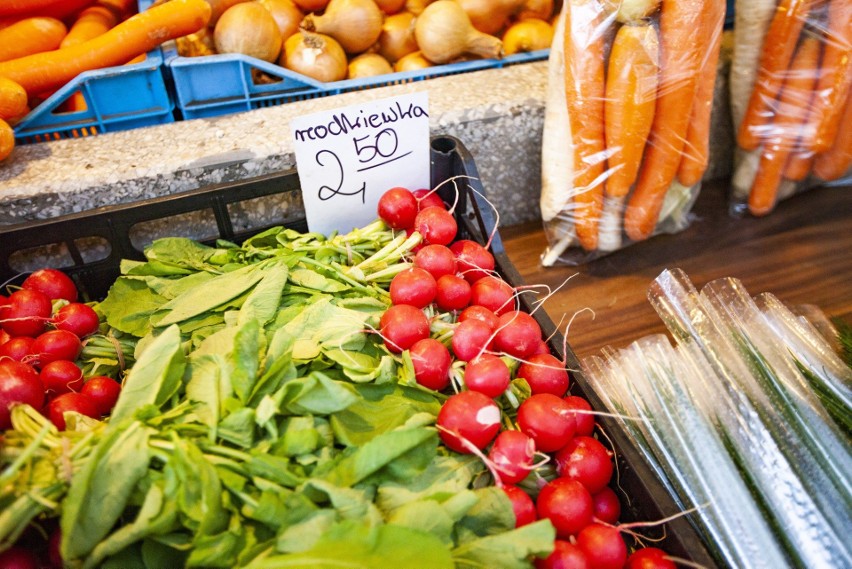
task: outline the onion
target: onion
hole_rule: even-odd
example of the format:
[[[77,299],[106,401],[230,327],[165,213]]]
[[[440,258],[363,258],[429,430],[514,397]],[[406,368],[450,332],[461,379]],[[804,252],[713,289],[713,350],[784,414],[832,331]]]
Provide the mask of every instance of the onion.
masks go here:
[[[376,53],[364,53],[354,58],[349,62],[348,71],[348,78],[352,79],[382,75],[388,74],[393,72],[391,65],[385,58]]]
[[[549,21],[554,15],[554,0],[526,0],[521,10],[517,15],[517,19],[521,20],[533,18]]]
[[[474,28],[486,34],[495,34],[501,31],[507,24],[511,16],[522,8],[525,0],[457,0],[469,17]]]
[[[214,40],[217,52],[222,53],[238,53],[271,62],[276,60],[280,52],[282,43],[281,34],[275,21],[269,11],[259,4],[252,2],[235,5],[225,11],[214,28]]]
[[[408,54],[418,50],[418,46],[414,35],[415,25],[415,18],[413,14],[407,11],[389,16],[385,19],[378,42],[378,51],[384,58],[393,63]]]
[[[304,12],[317,12],[325,9],[328,4],[329,4],[329,0],[293,0],[296,5]]]
[[[396,62],[394,66],[394,71],[399,72],[419,70],[428,68],[433,66],[432,62],[425,58],[419,50],[403,57]]]
[[[550,48],[554,31],[552,26],[547,21],[535,18],[529,18],[512,24],[503,36],[503,48],[506,55],[524,52],[528,52]]]
[[[378,6],[385,14],[389,15],[398,13],[405,6],[406,0],[375,0],[375,2]]]
[[[415,15],[420,15],[427,6],[432,3],[433,0],[406,0],[405,5],[405,9]]]
[[[366,50],[376,43],[381,33],[384,15],[373,0],[331,0],[322,15],[309,14],[302,22],[302,28],[308,31],[313,31],[330,36],[337,40],[346,52],[352,54],[360,53]]]
[[[291,0],[257,0],[257,2],[269,11],[278,26],[283,42],[295,33],[299,31],[299,26],[304,16],[296,4]]]
[[[452,0],[437,0],[428,6],[416,20],[415,35],[420,50],[427,59],[436,64],[443,64],[456,59],[465,54],[472,54],[487,58],[501,57],[502,43],[500,39],[476,30],[472,25],[470,19],[460,4]]]
[[[211,7],[211,17],[207,24],[211,27],[215,26],[221,16],[231,7],[238,4],[250,1],[248,0],[205,0]]]
[[[295,34],[286,40],[279,64],[286,68],[323,82],[339,81],[346,78],[347,72],[347,61],[345,52],[338,42],[332,38],[322,34],[302,31]]]

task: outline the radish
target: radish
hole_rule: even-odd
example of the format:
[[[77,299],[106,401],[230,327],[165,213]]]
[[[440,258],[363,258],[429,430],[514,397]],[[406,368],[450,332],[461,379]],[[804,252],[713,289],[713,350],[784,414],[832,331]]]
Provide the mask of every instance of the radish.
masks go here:
[[[420,233],[427,244],[432,244],[447,245],[455,239],[457,231],[457,223],[452,214],[445,209],[434,206],[430,206],[420,211],[417,215],[414,222],[414,229]]]
[[[510,285],[498,277],[490,276],[486,276],[474,282],[471,286],[471,304],[482,306],[490,310],[499,316],[512,310],[515,308],[514,297],[515,291]]]
[[[465,369],[464,378],[465,385],[469,390],[479,392],[489,397],[494,398],[498,397],[508,388],[511,378],[509,368],[501,358],[490,354],[483,354],[468,363]]]
[[[418,203],[413,193],[407,189],[399,187],[388,189],[380,198],[377,207],[378,216],[390,227],[394,229],[407,229],[413,227],[418,210]]]
[[[394,353],[400,353],[409,348],[419,340],[429,337],[430,332],[428,319],[421,309],[408,305],[402,304],[389,307],[382,316],[380,320],[381,335],[387,348]]]
[[[450,396],[443,404],[438,414],[436,423],[439,429],[441,439],[447,447],[457,452],[465,454],[473,453],[477,449],[481,450],[492,441],[500,429],[501,414],[500,409],[492,399],[480,393],[472,391],[465,391]]]
[[[563,477],[574,479],[580,482],[594,495],[608,485],[613,473],[613,466],[610,452],[597,440],[591,437],[581,436],[576,436],[557,452],[554,457],[558,474]]]
[[[611,524],[615,524],[621,516],[621,508],[619,499],[614,490],[607,486],[598,492],[592,495],[594,510],[594,518],[598,521]]]
[[[579,396],[569,395],[563,398],[571,409],[576,412],[572,412],[576,422],[576,435],[589,436],[593,434],[595,426],[595,421],[591,406],[586,399]]]
[[[551,394],[537,394],[529,397],[518,407],[517,420],[520,430],[532,438],[535,442],[536,448],[543,452],[551,452],[556,451],[568,444],[574,435],[576,426],[567,404],[560,398]]]
[[[487,324],[492,332],[496,329],[499,322],[498,316],[492,311],[480,305],[471,305],[466,308],[459,314],[458,321],[462,322],[469,319],[474,319],[479,320]]]
[[[425,270],[431,274],[437,281],[441,276],[455,274],[457,270],[457,265],[455,256],[451,250],[444,245],[430,244],[422,247],[416,254],[413,262],[415,266]]]
[[[418,189],[413,192],[413,194],[417,200],[418,206],[418,211],[431,207],[439,207],[444,209],[448,208],[436,191],[425,189]]]
[[[469,305],[471,297],[471,285],[464,279],[456,275],[448,274],[440,277],[437,282],[436,304],[440,310],[449,312],[462,310]]]
[[[34,553],[21,547],[13,546],[0,554],[0,569],[38,569],[40,565],[38,558]]]
[[[510,499],[515,516],[515,527],[517,528],[535,522],[538,518],[535,504],[530,496],[524,491],[518,487],[513,485],[502,486],[503,490]]]
[[[526,361],[522,362],[516,373],[516,377],[523,377],[529,385],[532,394],[543,393],[549,393],[561,397],[565,394],[569,386],[569,376],[564,364],[551,354],[533,354]]]
[[[449,350],[440,342],[432,338],[425,338],[414,343],[409,350],[414,369],[416,382],[421,386],[438,391],[442,390],[448,386],[450,381],[449,372],[452,360]]]
[[[66,430],[66,422],[64,414],[67,412],[75,412],[94,419],[98,419],[100,414],[96,405],[89,397],[81,393],[69,392],[60,395],[51,400],[48,406],[48,417],[60,431]]]
[[[70,331],[80,338],[83,338],[94,333],[98,330],[100,323],[97,313],[90,306],[80,303],[71,303],[62,307],[53,315],[52,322],[53,326],[57,329]]]
[[[79,337],[72,332],[65,330],[50,330],[39,335],[32,343],[31,349],[38,362],[38,365],[44,365],[53,361],[60,360],[74,360],[78,357],[82,350],[82,344]]]
[[[39,410],[43,404],[45,391],[42,383],[36,370],[27,364],[9,359],[0,359],[0,430],[5,430],[11,428],[10,409],[14,403],[27,404]]]
[[[12,336],[37,336],[44,331],[52,312],[52,306],[50,298],[38,290],[21,289],[12,293],[9,297],[9,304],[3,307],[1,322],[4,329]]]
[[[396,274],[391,281],[389,290],[392,303],[396,305],[405,304],[419,308],[423,308],[433,302],[437,293],[437,286],[435,278],[426,270],[415,267],[411,267]]]
[[[50,299],[62,299],[72,302],[76,302],[78,295],[78,290],[72,279],[62,271],[50,268],[46,268],[35,271],[26,278],[22,284],[22,289],[39,291]]]
[[[676,569],[676,565],[667,555],[663,550],[653,547],[643,547],[633,552],[628,558],[624,569]]]
[[[65,566],[61,554],[61,543],[62,535],[61,528],[56,527],[49,536],[47,547],[48,559],[52,569],[61,569]]]
[[[20,336],[12,338],[0,346],[0,358],[10,358],[16,361],[29,361],[34,359],[32,345],[35,339],[28,336]]]
[[[592,568],[581,549],[574,544],[568,541],[558,539],[554,541],[554,550],[547,558],[535,560],[535,569],[592,569]]]
[[[494,464],[494,469],[498,474],[501,482],[508,485],[515,484],[525,479],[534,467],[535,443],[528,435],[516,430],[504,430],[498,434],[488,454],[489,459]]]
[[[492,329],[485,323],[479,320],[473,319],[469,319],[462,322],[458,323],[453,333],[451,344],[453,352],[458,360],[469,361],[481,354],[486,350],[491,339],[492,333]]]
[[[495,266],[495,260],[492,254],[484,247],[478,243],[470,240],[458,240],[451,245],[450,249],[456,255],[458,269],[462,276],[471,283],[474,283],[480,279],[493,273]]]
[[[541,339],[541,329],[534,317],[523,311],[512,311],[501,315],[499,319],[494,340],[494,344],[497,349],[521,360],[530,357]]]
[[[544,354],[550,354],[551,352],[550,348],[545,340],[541,339],[538,344],[536,348],[531,355]]]
[[[84,380],[82,371],[73,361],[65,360],[54,360],[43,366],[39,373],[39,377],[44,387],[45,391],[50,394],[57,395],[70,392],[78,392],[83,388]]]
[[[81,389],[81,393],[87,396],[95,405],[100,415],[103,416],[109,414],[115,405],[120,394],[121,390],[121,384],[112,378],[105,376],[94,376],[87,379]]]
[[[584,553],[589,561],[590,565],[598,569],[621,569],[625,565],[627,558],[627,549],[624,541],[618,529],[597,523],[593,523],[582,529],[577,536],[576,541],[578,546]]]
[[[537,511],[540,518],[549,518],[556,530],[557,538],[566,539],[577,534],[592,522],[593,514],[593,504],[591,496],[584,486],[577,481],[565,478],[556,478],[544,486],[539,493],[536,502]]]

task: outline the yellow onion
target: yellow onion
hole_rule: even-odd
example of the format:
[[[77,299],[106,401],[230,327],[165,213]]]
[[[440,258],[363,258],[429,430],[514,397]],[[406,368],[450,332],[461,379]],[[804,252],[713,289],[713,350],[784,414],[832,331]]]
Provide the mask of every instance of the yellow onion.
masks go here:
[[[554,16],[554,0],[526,0],[520,11],[517,15],[517,19],[527,19],[534,18],[548,21]]]
[[[550,48],[554,31],[549,22],[535,18],[530,18],[513,23],[503,36],[503,47],[505,55],[541,50]]]
[[[279,64],[284,67],[293,71],[323,82],[331,82],[345,79],[347,75],[347,61],[345,52],[338,42],[332,38],[323,34],[302,31],[295,34],[286,40]]]
[[[501,31],[507,24],[510,17],[522,8],[525,0],[457,0],[468,16],[473,26],[481,32],[494,35]]]
[[[403,57],[396,62],[394,66],[394,71],[399,72],[412,71],[424,69],[435,66],[429,60],[424,57],[420,51],[416,51]]]
[[[383,57],[376,53],[363,53],[350,60],[348,67],[348,78],[353,79],[366,77],[370,77],[392,73],[393,69],[390,63]]]
[[[316,12],[324,10],[328,4],[330,0],[293,0],[296,5],[304,12]]]
[[[415,28],[415,18],[413,14],[407,11],[389,16],[385,19],[378,42],[378,52],[392,64],[404,56],[418,50],[414,32]]]
[[[488,58],[499,58],[502,53],[502,43],[500,39],[479,31],[472,25],[469,17],[460,4],[452,0],[437,0],[429,5],[417,18],[415,26],[415,36],[421,53],[433,63],[442,64],[450,62],[467,54]]]
[[[259,4],[253,2],[237,4],[226,10],[217,23],[214,29],[214,42],[218,53],[238,53],[271,62],[278,58],[282,43],[281,34],[274,19],[268,10]]]
[[[406,0],[375,0],[375,2],[378,6],[385,14],[389,15],[398,13],[405,6]]]
[[[282,41],[284,41],[299,30],[299,26],[304,16],[302,12],[292,0],[255,0],[261,5],[269,11],[278,26],[281,33]]]
[[[415,15],[421,14],[426,7],[431,4],[433,0],[406,0],[405,5],[405,9]]]
[[[308,31],[317,32],[333,37],[343,48],[347,53],[354,54],[363,52],[375,44],[381,33],[384,15],[373,0],[331,0],[324,13],[320,15],[312,14],[307,15],[302,23],[302,28]]]

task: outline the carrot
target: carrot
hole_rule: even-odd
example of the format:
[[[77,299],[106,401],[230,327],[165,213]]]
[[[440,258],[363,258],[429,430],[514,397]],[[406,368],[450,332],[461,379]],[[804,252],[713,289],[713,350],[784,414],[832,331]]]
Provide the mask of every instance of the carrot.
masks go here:
[[[0,119],[8,119],[20,116],[27,108],[28,99],[26,91],[18,84],[6,78],[0,77]]]
[[[111,9],[118,15],[120,19],[123,19],[136,11],[137,5],[137,0],[97,0],[97,5]]]
[[[816,130],[811,148],[815,152],[823,152],[829,149],[838,133],[839,120],[844,110],[844,103],[852,85],[852,3],[848,0],[831,0],[828,10],[828,27],[822,66],[822,73],[820,77],[814,107]]]
[[[0,117],[0,162],[9,156],[14,148],[15,142],[14,137],[14,133],[11,126],[4,120]]]
[[[704,59],[698,79],[684,151],[678,171],[678,182],[687,187],[693,186],[701,181],[709,161],[709,143],[714,90],[722,38],[722,27],[726,6],[721,2],[710,1],[711,6],[716,10],[707,15],[718,23],[716,27],[708,26],[703,30],[713,35],[702,39],[710,48]]]
[[[0,16],[36,16],[53,17],[59,19],[63,19],[77,12],[83,8],[93,3],[96,0],[3,0],[0,4]]]
[[[61,49],[82,43],[98,36],[104,33],[113,27],[118,23],[118,18],[115,12],[108,8],[100,6],[92,6],[82,11],[72,25],[67,34],[60,44]]]
[[[783,173],[783,177],[792,181],[801,181],[805,179],[810,172],[812,168],[814,160],[814,153],[803,148],[800,142],[794,151],[791,155],[786,165]]]
[[[48,51],[55,50],[67,33],[67,28],[61,21],[53,18],[39,17],[25,18],[12,25],[0,30],[0,62],[16,59],[31,54]]]
[[[803,124],[807,117],[807,108],[817,79],[820,50],[820,41],[808,34],[800,43],[782,86],[774,121],[770,124],[757,172],[749,196],[748,207],[753,215],[760,216],[768,214],[775,206],[778,191],[787,161],[794,150]]]
[[[829,150],[816,156],[814,161],[813,172],[819,178],[826,181],[836,180],[848,172],[852,166],[852,95],[848,95],[843,113],[838,122],[838,134]]]
[[[759,146],[767,123],[772,117],[772,106],[784,81],[784,72],[788,68],[796,46],[796,41],[803,27],[813,0],[781,0],[765,37],[760,60],[757,79],[742,121],[739,127],[737,140],[740,147],[747,150],[753,150]]]
[[[604,113],[605,86],[604,82],[605,40],[601,27],[606,25],[603,18],[603,7],[599,0],[566,0],[565,11],[564,53],[565,69],[565,93],[572,139],[573,167],[573,199],[575,206],[573,211],[576,235],[581,246],[588,251],[597,249],[599,220],[603,203],[603,176],[605,168]]]
[[[610,53],[606,86],[605,109],[605,136],[608,155],[609,178],[606,183],[606,192],[609,196],[622,197],[627,195],[636,178],[641,162],[644,149],[653,121],[657,95],[659,64],[659,42],[656,30],[650,23],[636,25],[623,24],[616,35]]]
[[[153,7],[126,20],[105,33],[84,43],[51,52],[36,54],[0,63],[0,74],[21,84],[28,92],[39,93],[60,87],[84,71],[123,64],[135,57],[148,51],[165,41],[195,32],[206,26],[210,16],[210,5],[204,0],[172,0],[161,5]]]
[[[664,0],[659,18],[661,47],[660,80],[653,124],[639,176],[624,212],[624,226],[627,236],[636,242],[650,236],[655,228],[665,195],[676,175],[686,139],[702,58],[708,48],[702,40],[711,37],[710,33],[703,30],[708,26],[716,27],[717,23],[708,18],[713,2],[700,0]]]

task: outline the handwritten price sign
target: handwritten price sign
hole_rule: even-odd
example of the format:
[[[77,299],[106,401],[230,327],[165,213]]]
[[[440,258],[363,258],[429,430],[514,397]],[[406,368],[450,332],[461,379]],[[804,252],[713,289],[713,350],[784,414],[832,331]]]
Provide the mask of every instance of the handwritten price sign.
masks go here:
[[[326,235],[334,231],[346,232],[376,220],[378,200],[387,189],[399,186],[413,190],[429,187],[430,175],[428,99],[426,92],[379,100],[300,117],[290,122],[295,141],[295,154],[309,229]]]

